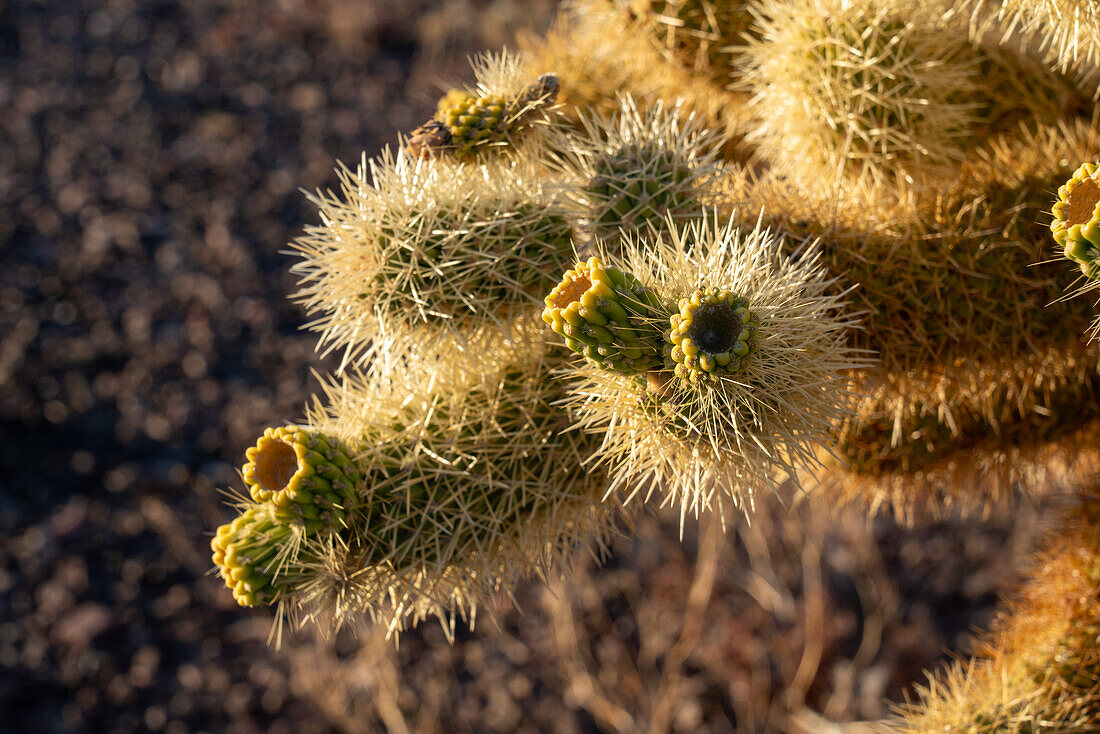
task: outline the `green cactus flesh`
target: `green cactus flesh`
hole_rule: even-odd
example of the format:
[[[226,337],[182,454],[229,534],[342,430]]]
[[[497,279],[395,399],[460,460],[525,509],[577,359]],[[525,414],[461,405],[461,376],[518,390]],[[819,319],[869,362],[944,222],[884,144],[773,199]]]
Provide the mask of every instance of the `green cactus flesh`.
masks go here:
[[[1080,167],[1066,183],[1059,188],[1057,201],[1052,208],[1054,218],[1051,224],[1051,230],[1056,242],[1062,246],[1065,257],[1078,264],[1083,274],[1090,279],[1100,278],[1100,184],[1097,179],[1100,167],[1097,163],[1087,162]]]

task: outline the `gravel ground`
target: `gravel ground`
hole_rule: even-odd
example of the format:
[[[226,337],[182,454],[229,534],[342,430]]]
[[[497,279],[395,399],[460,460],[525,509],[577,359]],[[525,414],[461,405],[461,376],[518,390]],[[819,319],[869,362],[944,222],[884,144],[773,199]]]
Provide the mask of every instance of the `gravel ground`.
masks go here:
[[[0,1],[0,393],[0,729],[13,732],[603,731],[630,731],[660,721],[679,731],[794,730],[790,714],[805,706],[838,720],[878,718],[925,669],[991,617],[997,589],[1018,571],[1006,549],[1030,548],[1035,519],[1027,512],[979,523],[955,521],[902,529],[882,519],[869,527],[850,518],[827,520],[808,504],[789,512],[765,506],[758,521],[702,543],[691,523],[681,545],[675,518],[646,515],[601,568],[594,564],[567,582],[525,585],[518,596],[527,613],[503,610],[448,646],[437,626],[404,635],[399,652],[373,632],[325,643],[304,632],[277,650],[267,644],[270,613],[239,609],[209,570],[208,532],[229,517],[218,490],[241,485],[236,473],[244,450],[265,427],[299,415],[314,382],[309,371],[326,369],[287,294],[295,290],[283,249],[315,215],[299,190],[333,185],[335,160],[356,161],[427,117],[434,81],[462,67],[465,53],[500,46],[517,23],[545,21],[551,2],[385,3],[376,0]]]

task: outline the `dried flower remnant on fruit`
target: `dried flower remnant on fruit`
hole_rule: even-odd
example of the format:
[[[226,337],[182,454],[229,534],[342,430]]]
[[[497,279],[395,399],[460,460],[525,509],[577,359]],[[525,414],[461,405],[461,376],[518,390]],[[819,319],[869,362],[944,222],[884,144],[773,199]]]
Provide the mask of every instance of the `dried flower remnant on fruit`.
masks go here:
[[[593,257],[565,273],[562,280],[546,298],[542,318],[556,333],[564,337],[568,348],[601,367],[626,374],[633,374],[660,368],[663,362],[659,340],[663,334],[662,314],[667,313],[653,292],[643,286],[631,275],[615,268],[605,268],[598,257]]]
[[[282,522],[300,525],[307,535],[326,529],[334,529],[346,526],[357,505],[357,492],[363,476],[345,447],[335,439],[298,427],[267,428],[256,445],[246,450],[248,461],[241,471],[254,501],[270,505],[275,517]]]
[[[418,127],[410,136],[405,149],[413,157],[449,155],[460,161],[473,161],[482,151],[503,146],[514,146],[516,142],[533,124],[538,113],[548,110],[554,105],[560,85],[554,74],[544,74],[513,97],[500,94],[477,95],[463,90],[450,90],[439,102],[435,118]]]
[[[757,326],[748,307],[748,301],[722,289],[705,288],[694,291],[690,296],[679,301],[680,312],[670,317],[671,330],[668,341],[671,359],[675,364],[675,375],[686,383],[717,379],[723,375],[743,373],[755,342]]]
[[[1097,279],[1100,275],[1100,179],[1100,163],[1087,162],[1080,166],[1070,179],[1059,188],[1057,201],[1052,208],[1054,218],[1051,224],[1051,230],[1056,242],[1063,247],[1063,256],[1079,265],[1082,273],[1089,279]]]

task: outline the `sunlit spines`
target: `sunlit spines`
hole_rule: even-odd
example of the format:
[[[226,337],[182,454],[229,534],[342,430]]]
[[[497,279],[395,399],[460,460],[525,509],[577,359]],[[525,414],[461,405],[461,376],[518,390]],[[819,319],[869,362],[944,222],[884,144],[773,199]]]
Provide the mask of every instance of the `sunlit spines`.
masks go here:
[[[218,528],[211,542],[212,557],[221,577],[233,594],[234,599],[242,606],[271,605],[286,596],[300,579],[300,569],[296,561],[295,549],[299,547],[301,535],[294,527],[275,518],[269,505],[260,505],[247,508],[232,521]]]
[[[725,87],[736,74],[734,48],[744,44],[746,34],[752,25],[753,16],[749,10],[750,4],[739,0],[644,0],[620,0],[620,4],[626,5],[631,13],[641,18],[664,50],[693,72],[708,77],[719,87]]]
[[[495,593],[508,593],[519,578],[568,562],[574,548],[598,548],[617,512],[613,503],[601,504],[606,482],[602,474],[584,465],[596,439],[569,428],[570,418],[559,405],[566,386],[552,371],[562,364],[544,351],[542,333],[532,333],[476,355],[449,357],[422,355],[402,370],[346,378],[328,387],[328,401],[311,411],[310,423],[336,435],[362,437],[361,464],[371,467],[361,498],[360,523],[349,532],[347,547],[332,546],[302,602],[305,611],[340,623],[375,617],[395,631],[426,616],[468,618]]]
[[[667,308],[652,291],[643,286],[631,275],[613,267],[605,267],[598,257],[593,256],[565,273],[561,281],[546,298],[541,319],[563,338],[567,348],[599,366],[625,374],[632,374],[660,368],[663,362],[662,340],[667,328]]]
[[[443,348],[462,351],[466,333],[488,323],[506,331],[511,321],[539,307],[543,296],[573,257],[573,227],[555,192],[549,190],[533,160],[492,161],[482,165],[453,164],[439,159],[414,159],[384,153],[380,158],[362,163],[357,171],[340,170],[341,192],[315,195],[323,223],[307,228],[305,236],[293,243],[303,259],[291,269],[300,276],[301,287],[296,297],[314,317],[310,327],[320,332],[322,346],[344,349],[344,365],[363,361],[378,351],[371,346],[387,335],[407,335],[406,341],[435,341]]]
[[[940,5],[908,0],[765,0],[758,9],[757,36],[746,49],[744,82],[754,95],[750,104],[757,120],[750,138],[777,168],[809,190],[829,190],[839,183],[892,187],[945,173],[962,159],[974,121],[980,80],[970,50],[966,22]]]
[[[1004,0],[1000,5],[1000,17],[1005,23],[1004,36],[1007,41],[1017,31],[1038,40],[1041,50],[1049,61],[1062,72],[1072,74],[1079,79],[1084,89],[1090,94],[1100,94],[1100,5],[1092,1],[1068,0]]]
[[[748,506],[756,492],[774,487],[784,477],[818,465],[816,453],[849,407],[847,371],[868,365],[868,355],[848,346],[846,333],[857,325],[858,317],[847,312],[844,294],[826,275],[814,245],[802,246],[796,260],[780,255],[781,240],[764,230],[740,227],[736,220],[724,225],[711,216],[688,225],[626,242],[622,268],[673,303],[702,288],[717,288],[747,299],[758,328],[754,350],[740,374],[714,373],[714,379],[682,382],[675,377],[673,363],[633,378],[591,366],[582,367],[570,403],[581,427],[604,437],[594,461],[609,468],[613,487],[645,496],[656,493],[686,514],[731,504]]]
[[[668,106],[659,101],[644,112],[632,97],[620,97],[618,111],[611,117],[583,115],[577,132],[561,132],[548,145],[557,155],[551,164],[575,184],[568,192],[579,208],[579,217],[590,236],[614,243],[623,233],[636,234],[651,226],[661,226],[668,220],[678,223],[698,217],[701,206],[711,203],[719,170],[717,160],[726,136],[704,128],[700,119],[679,104]]]

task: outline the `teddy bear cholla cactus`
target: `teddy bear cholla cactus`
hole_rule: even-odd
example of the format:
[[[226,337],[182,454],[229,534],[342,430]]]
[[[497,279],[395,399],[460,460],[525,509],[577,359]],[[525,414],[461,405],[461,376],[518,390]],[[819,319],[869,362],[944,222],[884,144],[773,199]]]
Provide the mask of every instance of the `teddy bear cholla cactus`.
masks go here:
[[[518,578],[568,563],[569,551],[577,544],[599,548],[616,515],[614,505],[601,503],[606,482],[583,463],[592,450],[591,438],[568,429],[570,417],[556,405],[565,395],[565,384],[550,375],[557,362],[538,334],[527,336],[515,331],[512,341],[474,356],[436,355],[413,349],[403,367],[367,376],[349,376],[326,386],[327,401],[317,400],[307,419],[308,427],[269,430],[250,453],[245,477],[261,477],[265,501],[252,506],[216,534],[214,559],[242,605],[278,603],[287,615],[323,620],[325,629],[370,617],[394,632],[433,614],[453,626],[456,615],[471,620],[492,593],[509,589]],[[343,477],[355,477],[355,500],[339,520],[332,516],[324,532],[280,516],[275,499],[302,489],[301,477],[329,474],[276,452],[275,443],[286,445],[284,434],[309,436],[313,444],[346,447],[353,461],[344,462],[344,450],[336,451]]]
[[[781,240],[760,228],[741,231],[734,220],[723,226],[715,216],[624,241],[621,268],[602,268],[598,259],[567,273],[562,285],[547,297],[544,319],[558,332],[585,348],[581,335],[600,335],[590,324],[617,302],[622,317],[598,327],[610,337],[629,332],[651,357],[643,375],[633,363],[628,370],[613,359],[587,358],[570,401],[583,428],[604,437],[595,461],[610,468],[612,487],[631,495],[661,493],[685,515],[727,505],[750,506],[755,493],[819,466],[818,453],[850,403],[845,372],[866,366],[868,356],[847,345],[846,333],[859,319],[847,309],[843,291],[824,273],[815,246],[806,245],[795,260],[780,257]],[[603,272],[618,273],[619,292],[601,285]],[[592,285],[586,292],[575,286],[578,282]],[[631,299],[630,291],[647,295]]]
[[[374,338],[392,336],[398,344],[415,339],[457,351],[465,349],[470,335],[484,322],[495,323],[505,332],[516,315],[537,306],[541,294],[571,257],[573,226],[554,193],[548,189],[532,158],[493,160],[481,165],[456,164],[440,159],[414,159],[387,151],[378,159],[363,162],[356,173],[342,168],[340,194],[319,194],[314,198],[321,211],[322,224],[307,228],[306,235],[293,244],[304,258],[292,269],[302,277],[298,298],[316,318],[309,326],[321,332],[321,344],[344,349],[343,365],[390,357],[376,348]]]

